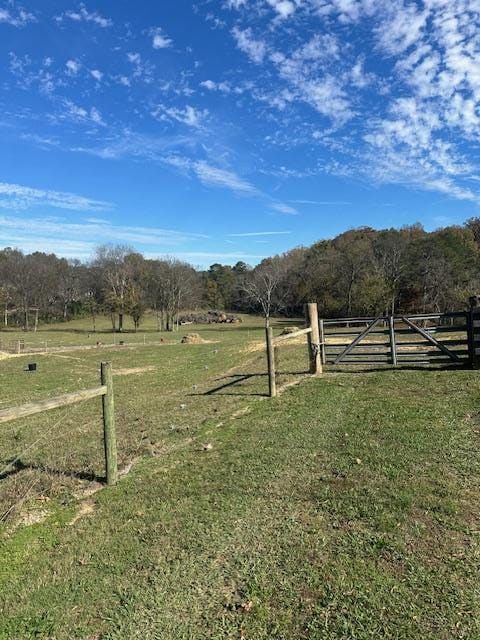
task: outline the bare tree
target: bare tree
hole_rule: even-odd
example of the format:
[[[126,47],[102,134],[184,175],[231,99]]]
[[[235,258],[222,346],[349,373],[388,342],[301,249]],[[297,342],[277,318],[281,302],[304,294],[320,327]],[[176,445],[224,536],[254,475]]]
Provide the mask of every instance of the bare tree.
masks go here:
[[[261,310],[265,319],[265,326],[269,328],[271,315],[281,309],[288,292],[287,287],[282,287],[282,291],[280,294],[280,288],[283,283],[285,272],[283,262],[279,259],[272,259],[261,263],[258,267],[248,274],[243,283],[243,289],[247,298],[254,307]]]
[[[125,314],[129,312],[133,298],[137,299],[138,283],[137,272],[141,267],[143,260],[142,256],[133,252],[129,247],[117,245],[119,246],[102,246],[97,248],[94,262],[94,266],[98,267],[103,276],[105,287],[105,302],[112,315],[112,326],[115,331],[115,315],[118,315],[118,331],[123,332],[123,322]]]

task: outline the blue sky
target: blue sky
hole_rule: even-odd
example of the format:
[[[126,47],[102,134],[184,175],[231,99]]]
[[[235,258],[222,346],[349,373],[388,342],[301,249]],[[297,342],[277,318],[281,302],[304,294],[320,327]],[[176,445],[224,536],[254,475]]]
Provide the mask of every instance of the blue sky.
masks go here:
[[[347,228],[368,225],[379,228],[422,222],[428,230],[480,214],[479,136],[480,132],[480,3],[476,0],[213,0],[112,1],[0,0],[0,245],[87,259],[95,245],[110,242],[130,245],[150,257],[172,255],[199,265],[242,260],[255,265],[262,257],[334,235]]]

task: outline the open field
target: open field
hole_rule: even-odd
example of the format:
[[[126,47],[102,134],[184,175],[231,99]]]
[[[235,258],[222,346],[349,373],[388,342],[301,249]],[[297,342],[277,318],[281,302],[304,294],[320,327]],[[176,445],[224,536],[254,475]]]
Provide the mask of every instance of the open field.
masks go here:
[[[265,356],[259,347],[264,332],[257,318],[236,326],[183,327],[170,344],[35,355],[39,370],[34,375],[22,371],[32,357],[11,357],[0,363],[0,408],[96,385],[100,359],[114,362],[119,463],[130,471],[116,486],[99,490],[103,464],[99,400],[2,425],[0,511],[5,514],[0,542],[0,638],[5,639],[227,639],[443,639],[480,637],[479,540],[480,490],[480,377],[476,371],[430,369],[373,371],[328,369],[323,378],[306,380],[273,400],[266,400]],[[280,349],[280,385],[297,381],[307,365],[306,346],[293,343]],[[199,345],[178,345],[183,333],[198,331],[207,342]],[[73,335],[58,331],[57,339],[68,345]]]
[[[63,323],[40,325],[38,331],[25,332],[20,329],[12,328],[0,331],[0,352],[2,344],[14,349],[19,340],[25,345],[25,349],[53,350],[60,347],[68,347],[85,346],[96,347],[98,342],[107,347],[118,345],[120,340],[130,343],[141,345],[145,342],[149,344],[156,344],[162,340],[170,342],[178,342],[181,336],[187,332],[193,330],[191,325],[180,327],[178,332],[170,333],[157,331],[157,323],[155,317],[151,314],[147,314],[137,332],[134,331],[134,326],[130,317],[125,317],[124,324],[124,330],[121,334],[112,332],[112,326],[109,318],[104,316],[98,316],[95,325],[96,329],[94,332],[91,318],[83,318]],[[205,325],[201,328],[208,331],[219,327],[229,331],[240,325]],[[242,315],[243,320],[248,332],[249,328],[258,329],[258,322],[253,323],[249,316]]]

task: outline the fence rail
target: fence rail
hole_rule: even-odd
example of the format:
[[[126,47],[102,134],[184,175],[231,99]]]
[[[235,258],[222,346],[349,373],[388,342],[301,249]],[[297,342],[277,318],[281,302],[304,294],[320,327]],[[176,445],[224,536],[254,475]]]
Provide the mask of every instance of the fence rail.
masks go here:
[[[306,335],[308,339],[309,371],[312,375],[318,375],[322,373],[320,330],[318,314],[318,308],[316,303],[308,303],[305,307],[305,311],[307,326],[306,328],[273,338],[273,331],[271,327],[266,327],[266,346],[269,388],[269,396],[274,398],[277,394],[276,381],[276,363],[278,360],[278,349],[280,345],[292,339]]]
[[[113,375],[111,363],[103,362],[101,366],[101,385],[97,387],[78,391],[18,406],[0,410],[0,424],[8,422],[58,408],[74,404],[97,397],[102,397],[102,412],[104,432],[104,442],[106,477],[107,484],[112,485],[116,483],[118,478],[117,451],[116,443],[113,380]]]

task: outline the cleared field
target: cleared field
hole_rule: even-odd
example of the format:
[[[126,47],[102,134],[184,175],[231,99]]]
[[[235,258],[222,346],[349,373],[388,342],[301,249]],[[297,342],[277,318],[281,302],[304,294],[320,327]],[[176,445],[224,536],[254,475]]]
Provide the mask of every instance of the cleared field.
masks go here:
[[[4,426],[1,457],[6,461],[61,419],[41,448],[22,460],[23,466],[0,480],[4,504],[33,482],[31,498],[6,520],[0,542],[0,638],[13,639],[88,640],[242,638],[246,640],[297,639],[443,639],[480,637],[480,590],[478,586],[480,493],[480,379],[478,372],[463,370],[329,371],[321,379],[309,379],[273,400],[259,401],[267,391],[264,357],[258,346],[263,334],[258,322],[238,327],[206,327],[200,331],[209,344],[110,349],[108,355],[117,371],[115,386],[121,464],[136,463],[118,485],[86,497],[102,467],[99,411],[95,401],[82,405],[78,414],[61,416],[61,411]],[[100,352],[79,352],[38,357],[39,371],[34,375],[22,371],[29,358],[12,358],[1,362],[2,406],[97,384]],[[306,347],[298,344],[282,347],[280,358],[281,383],[295,382],[306,365]],[[16,527],[18,515],[41,513],[43,522]]]
[[[164,334],[165,344],[115,347],[8,357],[0,365],[0,409],[99,385],[99,362],[107,360],[113,363],[119,459],[120,466],[125,467],[145,455],[153,455],[194,442],[199,425],[208,423],[217,424],[239,404],[263,397],[267,392],[264,334],[260,319],[252,319],[239,326],[189,326],[187,330],[199,333],[204,343],[196,345],[179,344],[184,333]],[[72,492],[89,488],[91,482],[102,480],[104,469],[100,400],[96,399],[2,425],[2,443],[0,459],[0,523],[22,511],[24,501],[35,495],[70,500]],[[282,384],[291,381],[307,367],[307,348],[284,350]],[[31,374],[24,369],[34,359],[38,370]],[[59,339],[67,341],[71,335],[64,331]]]
[[[199,329],[203,331],[222,329],[224,332],[246,327],[247,332],[251,329],[259,329],[259,322],[246,315],[241,316],[243,321],[240,325],[201,325],[196,327],[192,325],[180,326],[178,332],[158,332],[156,318],[151,314],[147,314],[137,332],[135,332],[133,323],[128,316],[124,321],[124,330],[121,334],[112,332],[112,326],[109,318],[104,316],[97,317],[94,331],[92,321],[89,317],[63,323],[40,325],[39,330],[26,332],[13,328],[0,331],[0,353],[2,349],[2,345],[10,350],[16,351],[19,340],[22,350],[53,350],[60,347],[70,347],[83,346],[96,347],[97,343],[107,347],[118,345],[120,341],[141,345],[145,344],[158,344],[161,340],[171,343],[178,342],[186,332]]]

